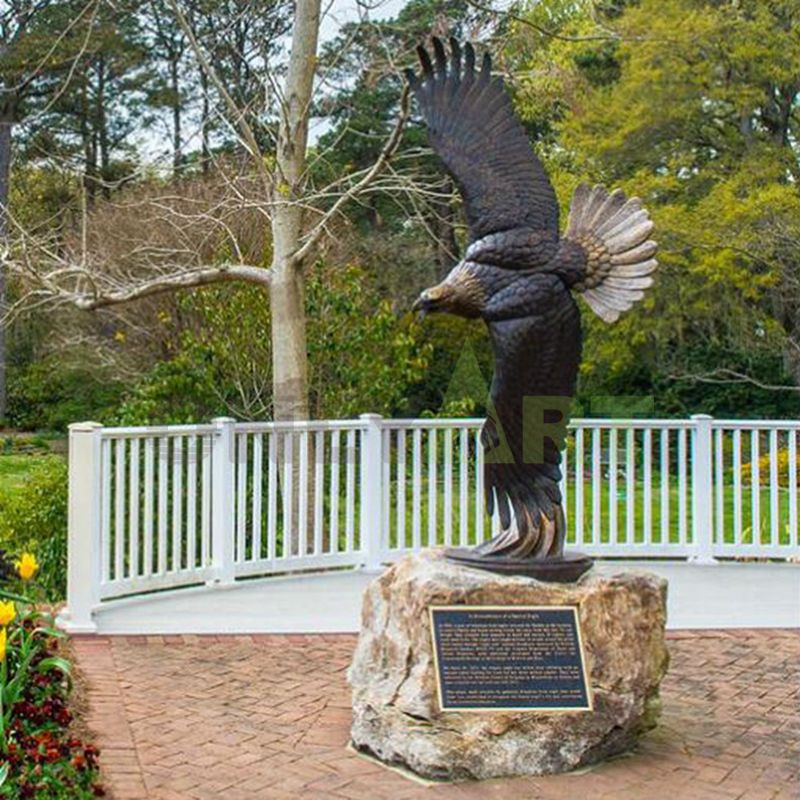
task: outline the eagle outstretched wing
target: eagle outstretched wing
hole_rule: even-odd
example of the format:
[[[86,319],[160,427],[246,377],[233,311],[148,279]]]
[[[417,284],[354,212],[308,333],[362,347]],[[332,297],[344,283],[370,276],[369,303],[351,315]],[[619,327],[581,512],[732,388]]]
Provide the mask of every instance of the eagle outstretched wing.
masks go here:
[[[570,291],[556,275],[544,273],[537,277],[538,310],[529,316],[489,323],[489,329],[495,355],[495,371],[491,387],[490,412],[481,435],[485,451],[484,481],[487,509],[490,514],[497,508],[503,530],[499,536],[477,548],[478,552],[523,558],[530,557],[546,558],[560,556],[565,532],[559,484],[561,479],[561,452],[566,438],[570,399],[574,392],[581,352],[580,314]]]
[[[428,127],[431,146],[440,157],[453,177],[464,200],[466,216],[472,242],[490,233],[518,228],[547,232],[558,239],[559,209],[554,190],[523,129],[515,114],[501,77],[491,77],[491,58],[485,53],[480,71],[475,69],[475,51],[469,43],[464,46],[463,53],[457,40],[450,39],[451,52],[449,62],[442,41],[433,37],[434,63],[425,47],[416,48],[424,71],[421,79],[410,69],[406,73]]]

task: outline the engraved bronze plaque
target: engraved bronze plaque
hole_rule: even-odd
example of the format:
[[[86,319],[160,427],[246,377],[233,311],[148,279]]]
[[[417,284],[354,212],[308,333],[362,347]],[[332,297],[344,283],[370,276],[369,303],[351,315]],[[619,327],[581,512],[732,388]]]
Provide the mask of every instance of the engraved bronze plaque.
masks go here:
[[[431,606],[429,610],[440,708],[444,711],[586,711],[592,709],[591,691],[587,676],[577,608],[573,606]]]

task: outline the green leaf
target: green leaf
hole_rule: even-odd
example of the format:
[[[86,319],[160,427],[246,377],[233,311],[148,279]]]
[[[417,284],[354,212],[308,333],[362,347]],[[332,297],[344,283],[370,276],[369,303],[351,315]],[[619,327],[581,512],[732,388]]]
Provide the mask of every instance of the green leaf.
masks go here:
[[[0,599],[7,600],[12,600],[19,603],[29,604],[33,603],[31,599],[22,595],[17,594],[0,589]]]
[[[66,659],[56,656],[43,659],[38,665],[37,670],[41,673],[45,673],[53,669],[60,671],[65,677],[71,677],[72,665]]]

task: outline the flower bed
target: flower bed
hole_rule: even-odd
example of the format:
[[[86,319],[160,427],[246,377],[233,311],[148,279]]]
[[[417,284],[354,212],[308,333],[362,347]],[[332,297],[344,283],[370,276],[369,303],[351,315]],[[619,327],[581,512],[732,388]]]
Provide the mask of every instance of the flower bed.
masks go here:
[[[105,795],[98,781],[98,749],[75,736],[69,704],[72,665],[63,655],[63,634],[55,628],[51,614],[36,609],[34,601],[38,590],[33,581],[38,568],[35,557],[26,553],[14,562],[0,550],[0,798],[48,800],[81,800]]]

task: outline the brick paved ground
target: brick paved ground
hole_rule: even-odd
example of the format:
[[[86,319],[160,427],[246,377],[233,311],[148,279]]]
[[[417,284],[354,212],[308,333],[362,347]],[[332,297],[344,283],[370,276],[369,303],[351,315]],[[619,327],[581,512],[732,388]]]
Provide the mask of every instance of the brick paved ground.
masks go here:
[[[580,774],[448,785],[425,786],[346,751],[350,713],[345,674],[354,642],[353,636],[103,637],[75,639],[79,663],[89,683],[90,724],[97,734],[106,781],[117,800],[249,800],[293,798],[408,799],[524,798],[550,800],[573,798],[620,800],[798,800],[800,796],[800,633],[793,631],[738,631],[673,632],[670,636],[672,667],[663,687],[664,714],[661,727],[644,738],[637,752]]]

